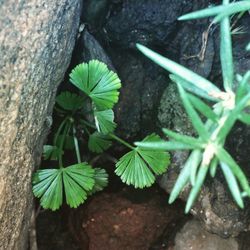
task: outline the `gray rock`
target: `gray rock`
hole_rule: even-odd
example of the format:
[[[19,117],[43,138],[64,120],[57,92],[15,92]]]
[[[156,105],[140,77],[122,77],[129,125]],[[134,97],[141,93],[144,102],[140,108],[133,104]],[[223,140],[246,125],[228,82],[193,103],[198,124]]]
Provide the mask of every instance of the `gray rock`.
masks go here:
[[[105,27],[112,42],[114,42],[126,48],[134,46],[136,42],[147,44],[162,45],[166,44],[168,38],[171,34],[176,32],[177,22],[177,17],[190,10],[192,5],[191,1],[154,0],[128,0],[123,2],[122,8],[111,17]]]
[[[39,164],[44,140],[48,133],[51,123],[51,118],[57,87],[62,80],[70,62],[80,19],[81,2],[76,0],[62,0],[48,1],[26,0],[21,1],[9,0],[2,0],[0,4],[0,53],[1,57],[0,64],[0,146],[0,225],[0,249],[15,249],[22,250],[27,249],[27,239],[33,201],[31,188],[32,172]]]
[[[111,69],[115,72],[115,69],[108,55],[101,45],[93,35],[89,33],[89,31],[85,27],[78,40],[77,49],[76,48],[77,54],[75,58],[77,62],[77,63],[88,62],[89,60],[96,59],[103,62],[108,65],[109,69]]]
[[[237,241],[233,238],[225,239],[223,239],[218,236],[217,235],[208,233],[207,231],[203,229],[201,224],[199,221],[195,220],[190,220],[192,221],[187,222],[181,230],[176,236],[175,241],[175,245],[174,250],[237,250],[239,249]]]

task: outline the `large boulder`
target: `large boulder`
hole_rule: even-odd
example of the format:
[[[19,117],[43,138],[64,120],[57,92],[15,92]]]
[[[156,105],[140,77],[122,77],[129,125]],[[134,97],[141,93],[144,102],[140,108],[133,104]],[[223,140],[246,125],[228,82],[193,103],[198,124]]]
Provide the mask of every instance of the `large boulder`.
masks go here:
[[[0,154],[0,249],[26,249],[27,237],[32,205],[31,178],[32,172],[39,163],[43,143],[52,122],[51,115],[54,103],[55,94],[58,86],[62,79],[71,59],[71,55],[74,45],[81,12],[81,4],[76,0],[59,0],[51,1],[29,0],[20,1],[10,0],[2,0],[0,6],[0,69]]]

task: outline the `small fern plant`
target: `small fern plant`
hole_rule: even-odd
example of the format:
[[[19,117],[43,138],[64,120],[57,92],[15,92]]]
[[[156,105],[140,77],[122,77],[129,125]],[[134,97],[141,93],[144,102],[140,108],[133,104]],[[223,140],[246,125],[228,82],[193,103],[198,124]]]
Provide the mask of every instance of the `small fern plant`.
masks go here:
[[[62,116],[62,120],[54,136],[52,145],[45,145],[43,155],[45,160],[56,160],[58,163],[58,168],[42,169],[36,171],[33,177],[33,192],[36,197],[40,199],[40,203],[42,207],[47,209],[56,210],[62,205],[64,195],[68,205],[73,208],[77,207],[85,201],[89,195],[101,190],[108,184],[108,176],[104,168],[94,168],[82,159],[81,149],[87,149],[94,153],[101,154],[111,146],[113,139],[127,147],[130,151],[123,156],[117,161],[115,172],[120,177],[123,182],[136,188],[142,188],[151,186],[155,181],[155,175],[159,175],[165,172],[169,164],[169,154],[163,150],[145,149],[138,147],[134,147],[114,134],[115,127],[113,106],[117,103],[121,84],[117,74],[109,70],[105,64],[96,60],[92,60],[88,63],[84,63],[77,66],[73,69],[70,75],[70,82],[80,90],[81,95],[69,92],[63,92],[57,96],[55,109],[60,116]],[[74,150],[75,152],[77,163],[69,166],[65,166],[63,159],[67,150]],[[159,136],[155,134],[151,134],[142,141],[147,142],[160,142],[161,140]],[[88,138],[88,142],[84,144],[81,139],[82,132]]]
[[[250,125],[250,114],[246,112],[250,105],[250,71],[246,71],[244,75],[235,74],[233,60],[231,35],[230,24],[230,16],[238,12],[242,12],[250,10],[250,1],[240,1],[229,3],[229,0],[223,0],[223,4],[219,6],[213,7],[185,15],[179,18],[179,20],[185,20],[215,16],[213,23],[220,23],[220,57],[222,72],[224,90],[220,90],[215,84],[184,67],[158,54],[142,45],[136,45],[141,52],[168,71],[172,73],[170,76],[171,80],[177,84],[181,99],[187,113],[199,137],[192,137],[174,132],[163,128],[163,132],[169,137],[169,141],[161,142],[139,142],[135,145],[146,149],[167,150],[191,150],[191,154],[186,162],[183,166],[171,193],[169,199],[169,204],[174,201],[185,186],[190,182],[191,188],[186,205],[185,211],[189,212],[194,203],[208,173],[214,178],[218,165],[221,169],[227,182],[232,195],[239,207],[244,208],[243,197],[250,196],[250,192],[249,181],[237,163],[224,147],[227,136],[237,120],[245,124]],[[204,102],[201,98],[205,99],[212,104],[210,105]],[[245,49],[250,50],[250,43]],[[207,120],[201,119],[200,114]]]

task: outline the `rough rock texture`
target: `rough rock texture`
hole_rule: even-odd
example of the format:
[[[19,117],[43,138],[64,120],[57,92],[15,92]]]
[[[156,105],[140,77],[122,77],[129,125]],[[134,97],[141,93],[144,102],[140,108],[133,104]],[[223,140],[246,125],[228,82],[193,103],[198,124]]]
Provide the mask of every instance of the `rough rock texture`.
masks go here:
[[[123,2],[122,7],[112,15],[105,27],[108,33],[110,40],[126,48],[130,47],[134,47],[135,43],[137,42],[145,44],[151,44],[163,46],[167,43],[167,39],[171,35],[175,34],[177,25],[177,17],[190,10],[193,2],[187,1],[157,0],[128,0]]]
[[[77,45],[75,49],[75,53],[74,58],[77,64],[85,62],[88,62],[89,60],[96,59],[103,62],[108,65],[109,69],[111,69],[115,72],[115,69],[109,57],[101,45],[96,39],[87,29],[88,28],[84,28],[84,29],[78,40]]]
[[[201,224],[199,221],[195,220],[190,220],[192,221],[187,222],[182,229],[176,236],[175,241],[175,245],[174,250],[230,250],[237,250],[239,249],[238,244],[236,240],[232,238],[228,239],[223,239],[214,234],[211,234],[207,232],[203,229]]]
[[[157,128],[155,122],[157,114],[155,111],[157,109],[161,95],[167,84],[167,78],[164,71],[155,65],[141,56],[127,50],[118,50],[113,49],[110,54],[115,67],[122,82],[122,87],[120,94],[119,102],[116,106],[116,121],[118,124],[117,132],[124,138],[129,139],[137,137],[135,136],[142,138]]]
[[[80,16],[80,3],[76,0],[57,0],[53,1],[27,0],[22,1],[8,0],[2,0],[0,6],[0,53],[1,57],[0,64],[0,143],[1,147],[0,152],[0,240],[0,249],[26,249],[26,240],[32,204],[31,183],[31,174],[34,167],[39,161],[43,141],[51,124],[51,116],[56,89],[62,79],[70,61]]]

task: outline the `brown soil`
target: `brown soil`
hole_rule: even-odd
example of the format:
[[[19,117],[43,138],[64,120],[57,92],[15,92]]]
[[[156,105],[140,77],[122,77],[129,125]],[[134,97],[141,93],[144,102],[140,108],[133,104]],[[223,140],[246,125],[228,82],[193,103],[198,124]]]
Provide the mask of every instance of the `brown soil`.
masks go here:
[[[183,218],[183,211],[167,204],[167,195],[155,189],[144,191],[139,191],[126,188],[118,193],[103,193],[94,197],[89,203],[85,211],[85,215],[80,228],[86,232],[88,240],[88,249],[91,250],[135,250],[158,249],[168,249],[167,245],[171,242],[159,244],[158,240],[163,235],[166,230],[166,227],[174,227],[177,219]]]
[[[167,203],[167,195],[156,188],[144,190],[135,190],[127,187],[116,193],[110,193],[106,192],[93,196],[85,206],[82,206],[75,210],[65,209],[56,213],[46,212],[38,217],[38,237],[39,249],[46,250],[55,249],[74,250],[168,250],[172,249],[174,237],[177,231],[186,219],[183,215],[183,209],[180,205],[169,206]]]

